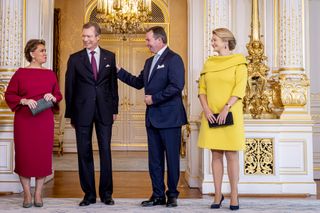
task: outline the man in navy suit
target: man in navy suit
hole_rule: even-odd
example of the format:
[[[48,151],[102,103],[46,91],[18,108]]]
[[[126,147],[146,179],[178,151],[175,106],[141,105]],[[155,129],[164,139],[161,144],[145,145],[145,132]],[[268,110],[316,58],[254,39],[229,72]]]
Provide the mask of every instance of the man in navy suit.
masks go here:
[[[147,106],[146,113],[146,125],[148,140],[149,171],[152,182],[152,187],[153,193],[149,200],[144,201],[140,204],[145,207],[147,206],[164,205],[168,207],[177,207],[177,198],[179,194],[177,188],[180,172],[180,158],[181,126],[187,123],[187,119],[185,110],[182,99],[182,92],[184,85],[184,76],[185,72],[183,62],[180,56],[167,47],[167,37],[163,27],[156,26],[147,30],[146,37],[146,46],[156,55],[146,60],[144,67],[139,76],[134,76],[123,69],[118,69],[118,78],[125,83],[137,89],[145,89],[145,102]],[[167,190],[165,193],[164,172],[165,174],[164,164],[165,157],[167,161]]]
[[[112,170],[111,151],[110,146],[112,130],[112,125],[118,113],[118,96],[117,73],[115,63],[115,54],[99,47],[98,44],[100,37],[101,30],[98,24],[90,22],[83,25],[82,37],[84,49],[71,55],[68,62],[65,85],[65,93],[66,107],[65,118],[71,118],[71,125],[75,128],[77,145],[80,184],[85,195],[79,206],[86,206],[96,202],[96,194],[94,172],[94,166],[92,146],[92,137],[93,123],[95,125],[99,148],[100,164],[100,176],[99,193],[101,201],[107,205],[114,205],[112,197],[113,189]]]

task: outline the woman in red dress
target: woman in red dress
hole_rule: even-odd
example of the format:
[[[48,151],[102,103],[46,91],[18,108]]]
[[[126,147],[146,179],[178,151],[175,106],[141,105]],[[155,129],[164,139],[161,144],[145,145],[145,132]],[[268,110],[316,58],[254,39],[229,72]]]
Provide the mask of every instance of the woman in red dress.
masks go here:
[[[62,99],[55,73],[51,70],[47,69],[41,66],[47,61],[47,56],[45,46],[45,41],[33,39],[27,42],[24,52],[26,58],[31,64],[24,68],[19,68],[12,77],[5,93],[5,99],[11,110],[15,112],[14,121],[15,166],[15,171],[19,176],[24,192],[24,196],[23,207],[28,208],[32,206],[32,197],[30,187],[30,178],[35,176],[36,182],[34,197],[34,205],[37,207],[43,207],[42,194],[42,190],[45,179],[45,177],[52,174],[52,157],[54,133],[54,117],[52,108],[47,109],[34,116],[29,109],[37,107],[37,100],[43,98],[47,101],[52,101],[56,108],[58,102]]]

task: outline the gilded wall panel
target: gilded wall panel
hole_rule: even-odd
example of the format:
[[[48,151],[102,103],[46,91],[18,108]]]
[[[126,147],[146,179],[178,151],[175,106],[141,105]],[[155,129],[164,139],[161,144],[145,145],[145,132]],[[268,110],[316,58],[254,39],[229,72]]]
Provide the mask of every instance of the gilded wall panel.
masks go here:
[[[23,36],[23,19],[22,21],[23,13],[23,5],[24,1],[20,0],[21,1],[2,0],[0,3],[0,14],[1,18],[0,25],[1,32],[0,33],[0,68],[7,68],[18,67],[21,65],[22,57],[22,53],[21,48],[22,50]]]
[[[279,15],[280,15],[279,21],[280,29],[280,45],[279,52],[280,50],[279,59],[279,63],[280,67],[303,67],[304,63],[303,48],[304,50],[303,43],[303,37],[304,35],[303,30],[304,13],[303,0],[280,0],[280,11]]]
[[[207,18],[205,29],[206,29],[205,36],[205,40],[206,44],[205,49],[206,50],[205,54],[205,58],[206,58],[213,55],[213,49],[211,48],[211,44],[212,30],[216,28],[223,27],[230,28],[230,0],[207,0],[206,8],[205,11],[207,14],[206,18]]]
[[[247,175],[270,175],[274,174],[274,142],[272,138],[247,138],[246,141],[245,146],[246,144],[244,155],[244,174]]]

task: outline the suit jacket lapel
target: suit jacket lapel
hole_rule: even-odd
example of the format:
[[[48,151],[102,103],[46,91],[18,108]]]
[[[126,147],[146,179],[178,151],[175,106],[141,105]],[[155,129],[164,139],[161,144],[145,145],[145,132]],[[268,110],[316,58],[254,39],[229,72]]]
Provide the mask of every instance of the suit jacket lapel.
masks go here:
[[[143,85],[147,85],[148,83],[148,79],[149,75],[152,62],[154,56],[152,57],[148,59],[147,59],[146,63],[147,63],[145,72],[144,73],[144,80],[145,84]]]
[[[81,56],[82,60],[81,60],[83,64],[84,64],[87,69],[85,69],[89,72],[91,72],[93,78],[93,73],[92,69],[88,56],[86,49],[83,49],[82,54],[81,52]]]
[[[161,64],[163,64],[163,62],[169,50],[169,47],[167,47],[163,53],[162,53],[160,57],[157,61],[153,68],[151,75],[148,82],[149,83],[157,71],[157,66]],[[150,70],[149,70],[148,75],[149,77],[149,74]],[[152,64],[152,59],[151,62]],[[150,65],[151,67],[151,64]]]
[[[100,49],[100,56],[99,67],[97,79],[98,81],[101,75],[102,76],[104,73],[104,67],[106,66],[108,57],[104,50],[103,49],[99,47]]]

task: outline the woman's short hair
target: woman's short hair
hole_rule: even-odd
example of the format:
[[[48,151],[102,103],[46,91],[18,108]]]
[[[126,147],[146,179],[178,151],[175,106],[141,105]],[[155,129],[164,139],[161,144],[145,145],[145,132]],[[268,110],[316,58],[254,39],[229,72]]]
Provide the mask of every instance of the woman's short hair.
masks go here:
[[[30,54],[30,53],[35,51],[37,49],[38,45],[45,45],[45,41],[41,39],[32,39],[28,41],[25,47],[24,51],[25,57],[28,62],[31,62],[33,58],[32,57]]]
[[[220,38],[224,41],[228,42],[228,46],[230,50],[234,50],[236,46],[236,40],[233,34],[229,29],[225,28],[218,28],[214,30],[213,29],[212,33]]]

